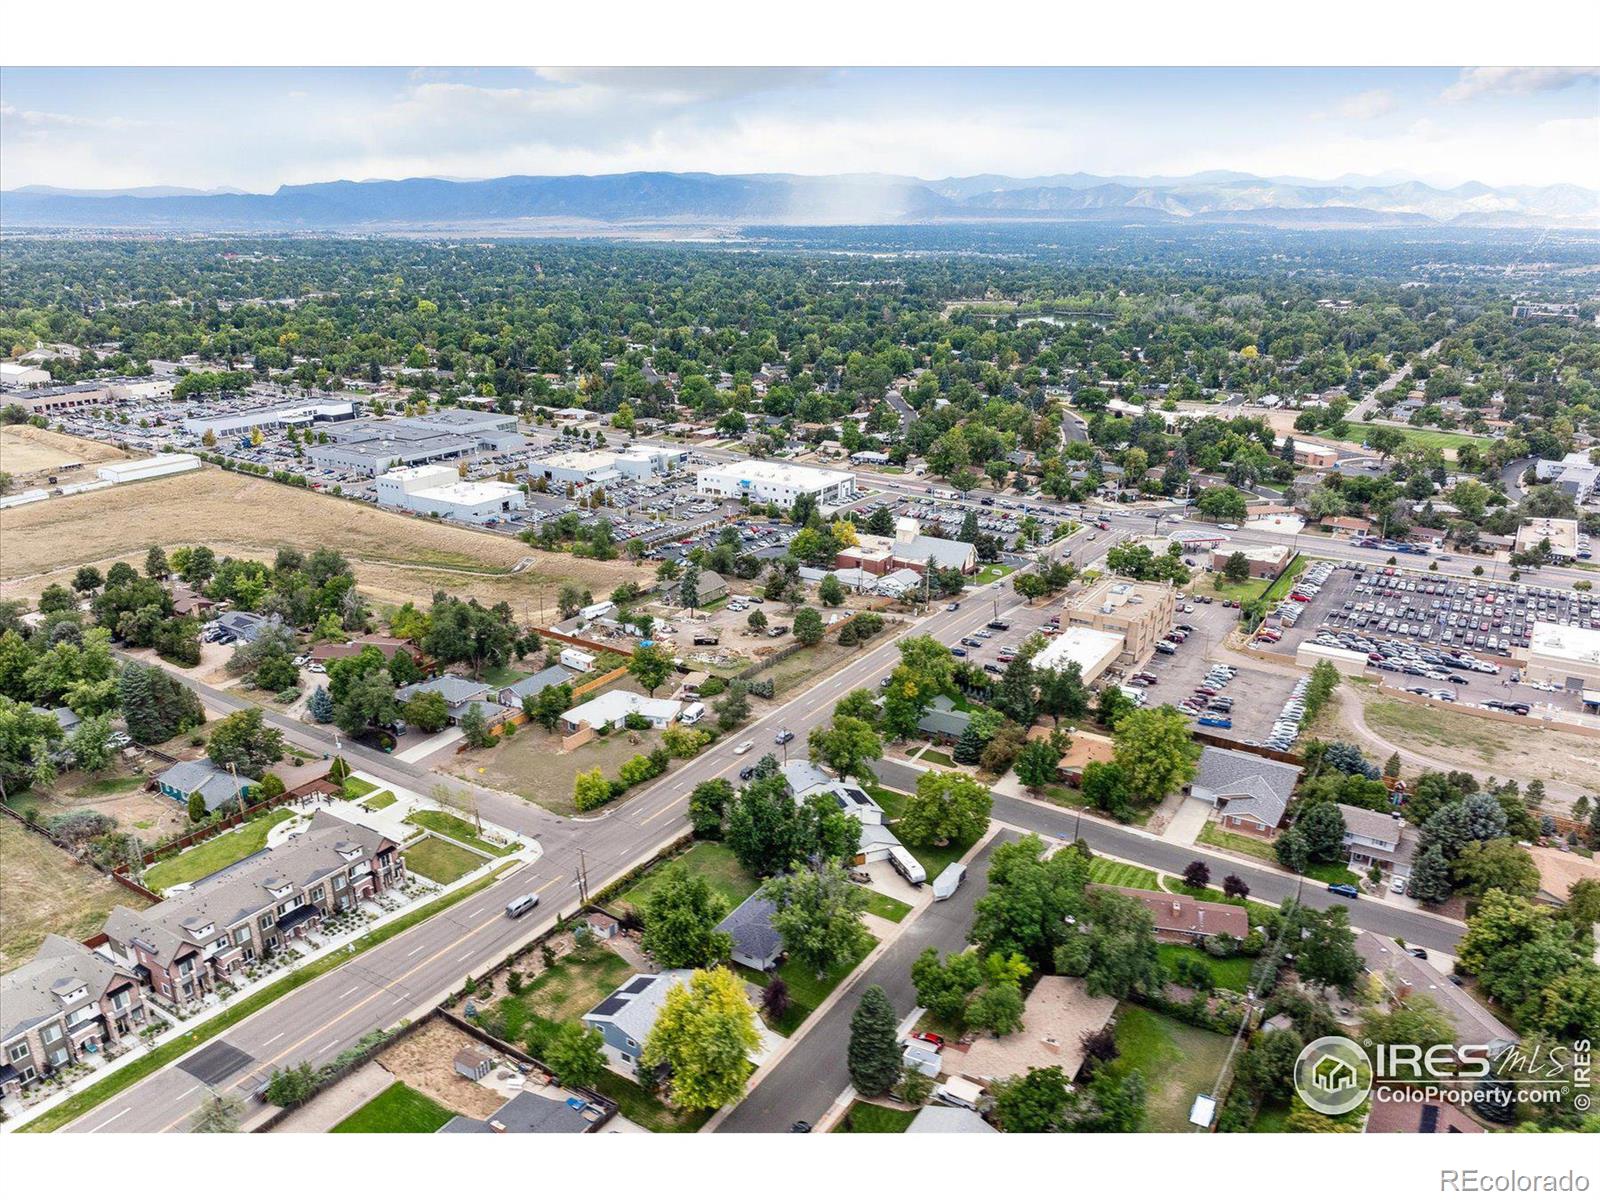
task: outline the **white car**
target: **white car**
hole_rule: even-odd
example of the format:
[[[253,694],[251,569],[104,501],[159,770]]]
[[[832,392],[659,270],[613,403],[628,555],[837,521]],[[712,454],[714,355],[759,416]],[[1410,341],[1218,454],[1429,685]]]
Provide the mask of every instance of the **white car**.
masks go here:
[[[307,666],[306,670],[310,673],[317,674],[326,674],[326,667],[320,663],[312,663]]]
[[[1240,527],[1234,523],[1219,523],[1218,528],[1223,530],[1232,531],[1237,531]]]
[[[737,755],[742,755],[753,749],[754,744],[753,740],[746,740],[733,747],[733,753]]]

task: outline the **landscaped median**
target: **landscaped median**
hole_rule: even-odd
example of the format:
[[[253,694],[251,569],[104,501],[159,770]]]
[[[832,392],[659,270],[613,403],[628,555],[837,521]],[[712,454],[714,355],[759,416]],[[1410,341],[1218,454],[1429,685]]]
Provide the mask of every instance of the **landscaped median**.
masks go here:
[[[243,998],[224,1011],[92,1084],[21,1126],[18,1132],[49,1132],[63,1128],[131,1086],[181,1058],[214,1037],[304,985],[492,885],[500,874],[518,864],[506,861],[476,881],[407,913],[352,942],[345,952],[329,954],[294,971]]]

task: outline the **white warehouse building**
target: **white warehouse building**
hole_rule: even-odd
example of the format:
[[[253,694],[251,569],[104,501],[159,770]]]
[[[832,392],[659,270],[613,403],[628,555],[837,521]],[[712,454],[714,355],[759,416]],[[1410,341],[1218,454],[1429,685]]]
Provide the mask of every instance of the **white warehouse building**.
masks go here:
[[[194,470],[201,466],[199,458],[192,454],[184,453],[158,454],[149,458],[124,462],[114,462],[97,467],[96,474],[98,479],[114,484],[126,483]]]
[[[517,485],[494,481],[466,481],[461,479],[456,466],[433,464],[400,469],[379,476],[374,480],[376,498],[379,504],[460,522],[487,523],[500,519],[504,514],[525,507],[525,496]]]
[[[856,495],[856,476],[851,472],[763,460],[745,460],[704,468],[697,473],[697,490],[700,494],[725,498],[747,497],[754,502],[790,505],[801,495],[811,495],[821,507],[837,506]]]

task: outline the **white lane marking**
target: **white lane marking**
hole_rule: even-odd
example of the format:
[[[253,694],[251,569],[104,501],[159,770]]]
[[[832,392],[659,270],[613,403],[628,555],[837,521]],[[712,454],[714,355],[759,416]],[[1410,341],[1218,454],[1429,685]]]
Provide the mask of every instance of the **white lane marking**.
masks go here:
[[[287,1031],[282,1031],[262,1043],[263,1048],[270,1045],[284,1036]]]
[[[97,1132],[126,1114],[131,1111],[131,1105],[121,1110],[113,1116],[88,1131],[92,1133]]]
[[[181,1100],[199,1089],[200,1085],[197,1084],[186,1091],[175,1099]]]
[[[352,987],[339,995],[336,999],[341,999],[341,1000],[359,990],[361,985],[359,984]]]
[[[337,1038],[315,1052],[318,1054],[322,1054],[338,1045],[344,1039],[340,1038]]]

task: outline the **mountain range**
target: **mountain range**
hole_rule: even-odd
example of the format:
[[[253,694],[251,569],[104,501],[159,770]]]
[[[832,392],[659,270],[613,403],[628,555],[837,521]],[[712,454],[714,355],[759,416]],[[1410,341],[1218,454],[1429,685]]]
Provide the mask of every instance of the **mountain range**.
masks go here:
[[[1245,223],[1292,227],[1466,226],[1471,227],[1600,227],[1600,192],[1574,185],[1492,187],[1475,181],[1446,189],[1413,180],[1393,182],[1352,178],[1323,182],[1214,171],[1182,177],[1101,176],[1078,173],[1027,178],[981,175],[929,181],[897,175],[732,175],[650,172],[594,176],[512,176],[483,180],[416,178],[285,185],[270,193],[162,187],[87,190],[34,186],[0,192],[0,224],[6,228],[192,232],[385,231],[473,228],[533,232],[558,224],[609,227],[706,224],[831,225],[1089,220],[1129,223]]]

